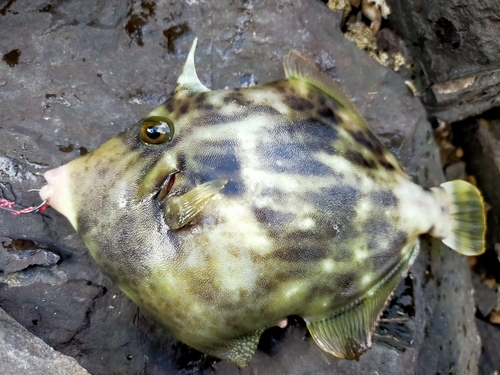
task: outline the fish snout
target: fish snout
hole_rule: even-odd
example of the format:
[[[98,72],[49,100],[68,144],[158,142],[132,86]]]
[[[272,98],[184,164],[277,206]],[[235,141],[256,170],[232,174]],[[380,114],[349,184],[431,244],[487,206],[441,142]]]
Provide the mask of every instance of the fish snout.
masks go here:
[[[69,164],[66,164],[50,170],[44,173],[43,177],[47,180],[47,184],[41,188],[40,193],[39,193],[42,200],[46,201],[48,205],[52,207],[65,216],[71,223],[76,230],[76,214],[74,211],[71,196],[71,192],[68,173],[69,169]]]

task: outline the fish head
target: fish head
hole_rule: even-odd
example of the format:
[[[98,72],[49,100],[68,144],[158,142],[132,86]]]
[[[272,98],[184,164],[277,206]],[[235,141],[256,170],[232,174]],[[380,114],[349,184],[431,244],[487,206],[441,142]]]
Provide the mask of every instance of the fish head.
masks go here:
[[[142,203],[160,202],[167,197],[173,187],[176,174],[180,171],[179,158],[174,150],[183,132],[189,128],[193,118],[184,108],[186,104],[201,94],[210,90],[203,85],[197,76],[194,65],[195,40],[178,81],[176,91],[172,98],[155,109],[144,118],[91,152],[62,166],[47,171],[44,175],[47,183],[40,191],[41,198],[66,217],[77,231],[79,230],[78,220],[81,213],[92,214],[97,217],[102,216],[103,211],[125,211]],[[177,186],[182,190],[182,177],[177,179]]]
[[[51,206],[68,218],[74,228],[78,230],[78,216],[80,212],[100,212],[104,209],[128,209],[132,205],[159,195],[168,193],[173,183],[173,177],[178,171],[176,163],[168,152],[169,143],[173,141],[175,131],[173,121],[166,117],[148,116],[91,152],[60,167],[48,171],[44,174],[47,184],[40,190],[40,196]]]

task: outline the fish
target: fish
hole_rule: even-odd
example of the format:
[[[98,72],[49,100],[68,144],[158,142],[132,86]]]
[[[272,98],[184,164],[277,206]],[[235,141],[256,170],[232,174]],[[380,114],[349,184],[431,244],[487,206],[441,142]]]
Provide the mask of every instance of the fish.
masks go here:
[[[180,341],[204,353],[247,367],[252,359],[263,331],[273,326],[286,326],[287,316],[301,316],[317,346],[339,358],[356,359],[372,345],[373,332],[382,308],[419,253],[419,235],[429,234],[463,255],[478,255],[484,251],[486,225],[483,199],[478,189],[465,181],[451,181],[429,189],[413,183],[395,157],[380,141],[333,78],[321,72],[313,62],[292,50],[284,58],[285,79],[244,88],[211,90],[200,81],[195,70],[195,38],[172,97],[124,131],[87,154],[43,174],[47,182],[40,191],[41,198],[67,218],[80,235],[99,267],[133,302]]]

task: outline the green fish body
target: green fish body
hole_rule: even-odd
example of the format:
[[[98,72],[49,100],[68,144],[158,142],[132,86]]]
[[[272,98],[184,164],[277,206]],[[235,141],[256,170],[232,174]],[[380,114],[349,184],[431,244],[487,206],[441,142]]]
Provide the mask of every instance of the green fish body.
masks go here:
[[[308,61],[293,51],[285,57],[285,80],[242,89],[211,91],[201,84],[194,70],[194,43],[174,96],[147,116],[89,154],[45,174],[48,183],[40,195],[71,221],[101,268],[123,292],[178,339],[203,352],[246,366],[254,354],[261,332],[293,315],[302,316],[319,347],[340,357],[355,359],[370,346],[376,320],[391,292],[408,269],[417,253],[419,235],[428,232],[459,252],[470,255],[484,251],[484,211],[481,196],[473,186],[463,182],[450,182],[429,190],[412,183],[394,156],[382,145],[330,77],[324,76]]]

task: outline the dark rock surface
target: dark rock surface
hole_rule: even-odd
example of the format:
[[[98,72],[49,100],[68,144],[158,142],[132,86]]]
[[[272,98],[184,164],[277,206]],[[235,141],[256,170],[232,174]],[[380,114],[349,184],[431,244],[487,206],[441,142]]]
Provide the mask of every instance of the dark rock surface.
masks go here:
[[[473,276],[474,296],[478,309],[476,315],[477,326],[482,340],[482,349],[479,364],[479,373],[489,375],[500,371],[500,353],[498,344],[500,340],[500,224],[500,192],[498,188],[498,182],[500,178],[500,109],[496,108],[483,114],[479,117],[469,119],[453,124],[453,143],[464,150],[464,160],[469,174],[474,176],[490,208],[488,212],[487,251],[477,259],[473,268]]]
[[[453,122],[469,116],[478,114],[499,104],[496,99],[500,91],[500,29],[498,25],[500,14],[500,3],[496,0],[472,1],[464,0],[386,0],[392,10],[389,21],[403,37],[417,64],[417,70],[421,70],[424,77],[424,86],[429,89],[424,98],[427,107],[439,118],[448,122]]]
[[[434,186],[443,180],[436,146],[423,108],[395,73],[382,67],[344,38],[339,27],[340,17],[315,0],[281,1],[220,1],[209,4],[202,1],[170,2],[74,1],[19,0],[0,3],[0,129],[0,191],[4,197],[26,206],[39,203],[36,193],[27,193],[28,189],[41,187],[45,181],[38,175],[50,168],[61,165],[94,148],[140,118],[172,93],[194,35],[200,38],[196,58],[200,79],[211,88],[236,87],[255,80],[261,83],[283,78],[282,58],[291,47],[313,58],[323,70],[337,79],[381,138],[400,159],[414,179],[424,186]],[[239,372],[236,366],[204,356],[178,342],[148,320],[98,269],[78,236],[64,218],[52,210],[36,215],[13,216],[0,209],[0,235],[15,240],[30,240],[61,258],[55,266],[34,265],[9,275],[8,281],[0,285],[0,306],[30,331],[61,352],[72,356],[92,374],[261,374],[276,373],[299,374],[437,374],[477,374],[479,350],[467,260],[435,242],[424,239],[421,255],[384,313],[372,348],[357,361],[339,360],[321,351],[305,333],[305,328],[298,323],[284,331],[270,330],[263,338],[258,352],[249,369]]]
[[[478,329],[483,341],[487,341],[489,344],[484,346],[481,354],[481,358],[479,366],[479,374],[489,375],[496,374],[500,371],[500,327],[488,323],[478,319],[476,321]]]
[[[49,346],[40,339],[31,334],[21,325],[0,309],[0,372],[4,375],[16,375],[21,373],[33,375],[44,375],[48,374],[55,375],[84,375],[89,374],[86,370],[81,367],[75,359],[61,354]]]
[[[25,269],[26,268],[33,265],[49,265],[56,264],[60,259],[59,255],[46,249],[42,248],[32,241],[30,240],[17,239],[13,240],[9,238],[0,238],[2,246],[6,251],[0,252],[0,270],[2,270],[4,274],[8,274]]]

